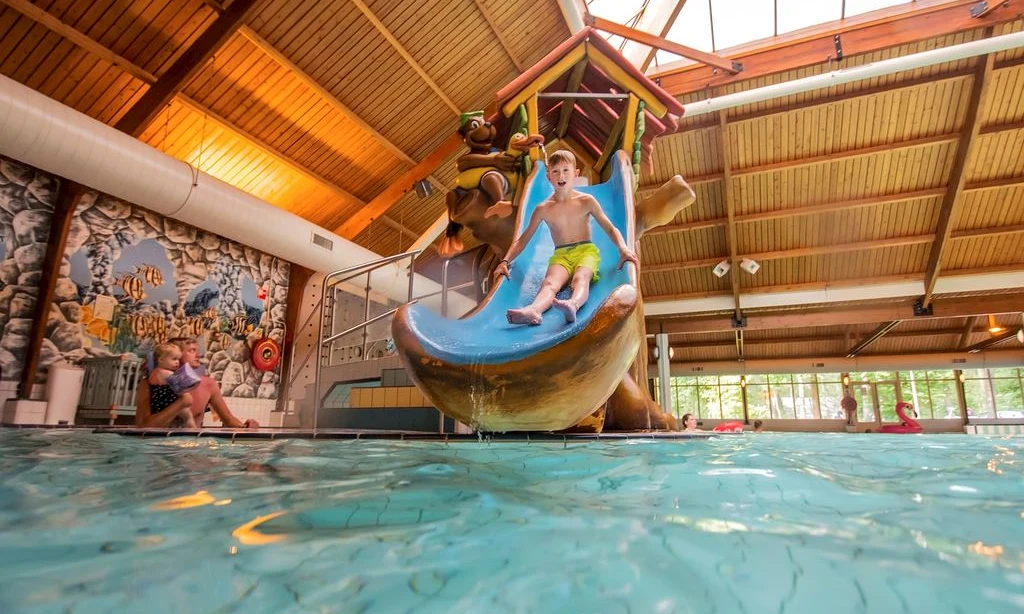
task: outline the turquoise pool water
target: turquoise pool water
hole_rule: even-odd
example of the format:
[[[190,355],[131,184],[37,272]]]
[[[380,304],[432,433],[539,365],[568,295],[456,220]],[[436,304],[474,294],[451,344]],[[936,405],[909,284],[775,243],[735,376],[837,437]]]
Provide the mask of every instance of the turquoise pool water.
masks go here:
[[[283,440],[240,443],[194,438],[140,439],[77,432],[0,430],[0,612],[657,612],[1021,612],[1024,603],[1024,440],[960,436],[746,435],[707,440],[570,444],[430,443]]]

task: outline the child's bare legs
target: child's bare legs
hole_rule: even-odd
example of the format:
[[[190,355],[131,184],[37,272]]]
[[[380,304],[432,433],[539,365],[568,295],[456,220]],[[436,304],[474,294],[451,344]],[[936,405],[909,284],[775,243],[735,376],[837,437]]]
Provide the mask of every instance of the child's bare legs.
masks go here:
[[[148,421],[139,426],[153,428],[165,428],[170,426],[176,419],[180,418],[184,421],[186,428],[197,428],[191,412],[192,397],[188,392],[181,394],[172,404],[162,411],[154,415],[151,415]]]
[[[590,268],[584,267],[578,267],[574,273],[572,281],[573,292],[571,298],[567,300],[554,300],[552,305],[563,314],[567,322],[574,322],[576,318],[576,313],[586,302],[589,296],[589,289],[591,281],[593,277],[593,272]]]
[[[539,325],[542,321],[542,314],[550,308],[558,291],[565,285],[569,278],[568,272],[561,265],[550,265],[537,295],[531,305],[518,309],[511,309],[507,311],[508,321],[513,324],[522,324]]]

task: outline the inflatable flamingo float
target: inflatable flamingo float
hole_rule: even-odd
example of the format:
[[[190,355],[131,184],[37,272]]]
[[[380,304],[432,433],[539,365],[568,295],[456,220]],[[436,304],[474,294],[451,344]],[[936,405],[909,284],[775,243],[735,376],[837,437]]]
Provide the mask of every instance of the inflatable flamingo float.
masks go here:
[[[877,431],[881,433],[898,433],[902,434],[917,433],[923,432],[923,429],[917,421],[907,416],[904,410],[909,409],[913,412],[913,406],[909,403],[901,402],[896,405],[895,411],[901,420],[901,424],[888,424],[881,426]]]

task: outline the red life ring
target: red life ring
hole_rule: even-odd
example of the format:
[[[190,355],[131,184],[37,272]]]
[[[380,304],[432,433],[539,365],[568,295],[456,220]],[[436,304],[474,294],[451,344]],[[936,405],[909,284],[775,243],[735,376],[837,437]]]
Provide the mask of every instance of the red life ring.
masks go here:
[[[744,424],[739,421],[730,421],[721,423],[714,427],[713,432],[742,432],[744,428]]]
[[[273,371],[277,366],[280,360],[281,354],[280,346],[273,339],[267,338],[263,338],[256,342],[252,350],[250,360],[254,367],[260,371]]]

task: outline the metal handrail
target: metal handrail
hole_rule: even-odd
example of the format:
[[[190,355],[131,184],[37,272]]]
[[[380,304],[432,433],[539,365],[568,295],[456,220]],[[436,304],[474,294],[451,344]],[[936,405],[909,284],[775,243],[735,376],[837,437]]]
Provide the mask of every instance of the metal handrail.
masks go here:
[[[321,401],[321,393],[322,349],[325,345],[329,346],[338,336],[336,335],[326,340],[322,338],[325,325],[325,314],[329,289],[333,292],[332,286],[364,274],[367,275],[365,294],[364,322],[353,329],[345,332],[349,334],[362,327],[363,335],[362,355],[365,355],[367,327],[382,318],[378,317],[371,320],[369,316],[370,300],[370,274],[381,267],[406,258],[411,259],[407,272],[409,278],[407,303],[413,300],[415,258],[422,250],[417,249],[331,272],[326,275],[323,282],[322,297],[319,307],[320,323],[317,335],[318,343],[316,347],[317,357],[314,382],[313,417],[313,429],[317,427]],[[332,283],[332,277],[347,276]]]
[[[364,329],[372,324],[396,313],[401,307],[400,306],[378,315],[360,324],[354,326],[344,331],[322,340],[321,345],[329,343],[362,328]],[[415,303],[420,299],[414,299],[405,304],[413,304]]]

